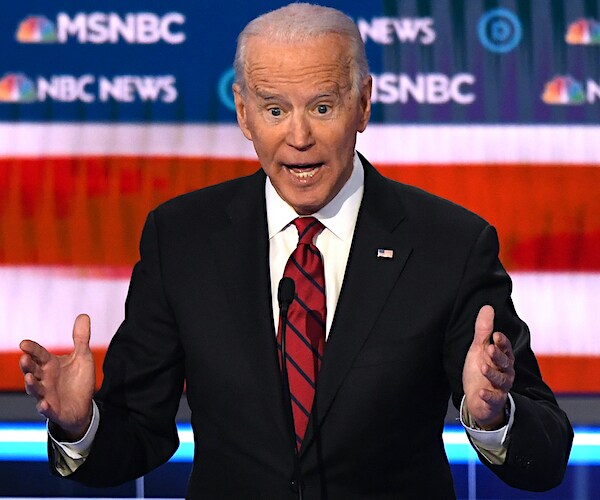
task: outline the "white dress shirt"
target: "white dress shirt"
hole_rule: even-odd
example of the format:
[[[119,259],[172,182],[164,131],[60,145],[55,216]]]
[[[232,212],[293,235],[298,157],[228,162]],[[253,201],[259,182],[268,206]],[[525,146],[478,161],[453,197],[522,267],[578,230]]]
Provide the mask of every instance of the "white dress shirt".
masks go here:
[[[316,237],[315,244],[323,256],[324,266],[326,298],[326,339],[331,327],[345,272],[355,227],[364,189],[364,171],[358,155],[355,153],[352,173],[349,179],[339,192],[325,207],[312,215],[326,227]],[[298,243],[298,232],[292,222],[299,215],[277,193],[267,177],[265,189],[269,242],[270,274],[271,280],[273,316],[276,332],[278,327],[279,307],[277,300],[277,293],[279,282],[283,276],[285,265]]]

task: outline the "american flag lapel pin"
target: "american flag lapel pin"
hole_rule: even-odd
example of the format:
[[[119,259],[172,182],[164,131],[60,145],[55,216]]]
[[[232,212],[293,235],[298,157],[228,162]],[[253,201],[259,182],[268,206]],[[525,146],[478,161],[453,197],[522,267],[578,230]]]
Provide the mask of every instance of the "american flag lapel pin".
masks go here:
[[[381,248],[377,249],[377,257],[380,258],[384,258],[389,259],[393,258],[393,250],[391,249],[386,249]]]

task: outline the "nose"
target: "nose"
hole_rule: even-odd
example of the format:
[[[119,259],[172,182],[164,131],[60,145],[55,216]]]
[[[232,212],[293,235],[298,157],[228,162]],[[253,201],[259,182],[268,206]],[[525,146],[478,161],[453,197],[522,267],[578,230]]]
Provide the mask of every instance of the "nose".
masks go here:
[[[294,113],[290,118],[286,141],[289,146],[301,151],[309,149],[314,143],[314,139],[309,119],[303,113]]]

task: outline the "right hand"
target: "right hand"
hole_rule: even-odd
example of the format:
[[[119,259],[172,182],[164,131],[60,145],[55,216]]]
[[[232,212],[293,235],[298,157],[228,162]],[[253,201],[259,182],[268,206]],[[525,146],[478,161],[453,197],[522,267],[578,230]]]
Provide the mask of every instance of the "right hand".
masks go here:
[[[85,435],[92,419],[92,399],[95,388],[95,374],[94,359],[89,346],[90,336],[90,318],[83,313],[76,318],[73,329],[74,350],[68,355],[56,356],[39,344],[30,340],[23,340],[20,344],[20,348],[24,353],[20,359],[20,367],[24,375],[26,392],[37,400],[37,411],[59,428],[60,437],[72,441],[77,441]]]

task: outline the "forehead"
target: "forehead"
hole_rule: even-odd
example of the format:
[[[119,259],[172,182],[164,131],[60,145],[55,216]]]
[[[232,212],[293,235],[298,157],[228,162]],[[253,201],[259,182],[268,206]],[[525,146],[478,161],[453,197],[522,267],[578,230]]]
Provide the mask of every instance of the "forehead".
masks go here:
[[[352,64],[347,42],[339,36],[331,34],[306,41],[290,43],[282,42],[273,42],[264,37],[253,37],[248,40],[245,65],[244,69],[246,82],[249,88],[254,90],[267,89],[281,85],[292,85],[296,84],[304,86],[345,88],[350,85]]]

